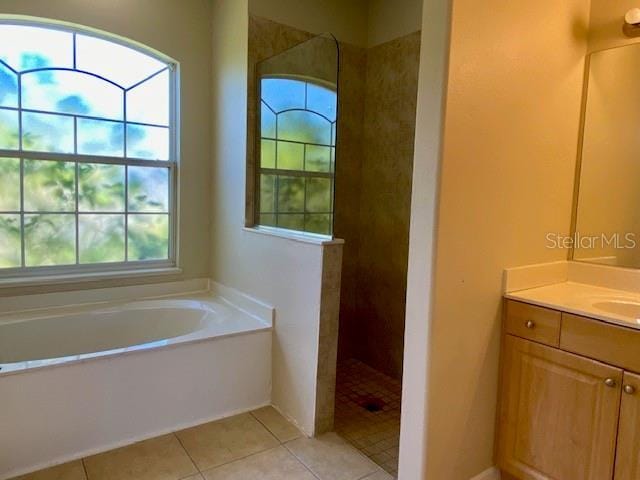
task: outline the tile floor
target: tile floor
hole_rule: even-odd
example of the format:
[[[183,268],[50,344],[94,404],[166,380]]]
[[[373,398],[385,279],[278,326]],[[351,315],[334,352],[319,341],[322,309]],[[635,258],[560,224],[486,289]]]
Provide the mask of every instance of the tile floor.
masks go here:
[[[18,480],[381,480],[389,480],[393,478],[334,432],[312,439],[305,438],[273,408],[266,407],[253,412],[243,414],[172,433],[21,477]]]
[[[350,360],[338,363],[337,372],[335,418],[335,431],[393,476],[397,476],[400,424],[401,382],[385,375],[357,360]]]

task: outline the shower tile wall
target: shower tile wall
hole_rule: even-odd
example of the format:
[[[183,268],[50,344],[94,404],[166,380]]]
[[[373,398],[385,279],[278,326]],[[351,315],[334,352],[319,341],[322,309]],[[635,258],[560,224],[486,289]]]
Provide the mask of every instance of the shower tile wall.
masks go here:
[[[336,185],[335,199],[336,205],[334,231],[336,236],[345,240],[343,261],[340,315],[339,351],[342,358],[351,358],[357,356],[359,338],[366,335],[357,321],[358,315],[359,267],[361,178],[364,146],[365,78],[367,55],[367,49],[347,44],[340,44],[339,116],[337,144]]]
[[[360,191],[359,248],[356,328],[358,332],[356,357],[378,370],[399,380],[402,373],[402,367],[409,225],[420,43],[420,32],[416,32],[369,49],[367,55],[363,160]]]
[[[252,224],[255,207],[254,198],[255,176],[255,141],[257,137],[256,126],[256,83],[255,68],[257,63],[271,57],[313,37],[310,33],[299,30],[262,18],[250,16],[248,34],[248,94],[247,155],[247,174],[246,181],[247,189],[245,215],[248,224]]]

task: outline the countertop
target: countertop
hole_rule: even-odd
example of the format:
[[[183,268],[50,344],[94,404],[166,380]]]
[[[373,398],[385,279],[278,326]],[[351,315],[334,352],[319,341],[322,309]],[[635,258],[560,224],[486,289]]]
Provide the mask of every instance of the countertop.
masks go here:
[[[506,298],[556,310],[596,319],[606,322],[640,330],[640,293],[619,290],[572,282],[563,282],[550,285],[507,293],[503,296]],[[638,313],[637,317],[615,313],[598,308],[596,305],[602,302],[619,302],[623,304],[637,304]]]

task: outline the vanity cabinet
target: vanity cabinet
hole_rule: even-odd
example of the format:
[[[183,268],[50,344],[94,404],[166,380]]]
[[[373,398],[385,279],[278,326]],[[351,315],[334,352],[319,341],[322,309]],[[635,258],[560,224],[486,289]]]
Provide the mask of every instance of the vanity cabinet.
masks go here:
[[[589,330],[592,322],[614,328],[618,327],[600,322],[518,302],[507,300],[505,307],[504,332],[502,345],[500,393],[497,432],[497,463],[504,472],[519,480],[640,480],[640,394],[640,376],[629,371],[624,355],[616,355],[612,362],[608,347],[599,351],[597,339],[584,338],[585,331],[575,329],[575,323]],[[619,327],[624,330],[630,330],[640,338],[640,331]],[[636,350],[627,356],[640,356],[640,350]]]

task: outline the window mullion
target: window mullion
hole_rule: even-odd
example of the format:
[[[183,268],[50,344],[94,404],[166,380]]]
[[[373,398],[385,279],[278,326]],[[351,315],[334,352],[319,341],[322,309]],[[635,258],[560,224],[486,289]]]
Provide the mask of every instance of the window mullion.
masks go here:
[[[307,208],[307,177],[303,176],[302,178],[304,187],[303,188],[303,228],[306,232],[307,226],[307,214],[306,216]],[[303,171],[306,171],[306,161],[307,147],[306,142],[303,146]],[[308,84],[305,82],[305,107],[306,109],[307,95],[307,88]]]
[[[75,217],[75,247],[76,265],[80,264],[79,255],[79,163],[77,159],[78,142],[77,141],[77,117],[74,117],[74,136],[75,170]],[[74,49],[74,67],[75,65],[75,47]],[[74,46],[75,44],[75,33],[74,35]]]
[[[129,208],[128,204],[129,192],[128,193],[129,187],[128,162],[125,165],[124,190],[124,246],[125,262],[128,262],[129,258],[128,240],[129,216]],[[123,111],[124,129],[123,133],[124,147],[124,155],[125,161],[128,161],[127,141],[128,127],[127,96],[128,90],[123,90]]]
[[[20,224],[21,246],[21,267],[24,268],[26,267],[25,247],[25,230],[24,207],[24,159],[20,158]]]
[[[25,229],[24,206],[24,160],[21,156],[20,161],[20,226],[21,248],[21,268],[26,268],[25,242]],[[18,138],[19,150],[22,151],[23,147],[22,122],[22,114],[21,110],[22,106],[22,74],[18,73],[17,77],[18,85]]]
[[[73,69],[76,70],[77,68],[77,44],[76,33],[74,32],[72,36],[72,40],[73,58]]]
[[[125,165],[124,191],[124,244],[125,258],[125,262],[128,262],[129,257],[128,246],[128,227],[129,214],[128,195],[129,184],[128,165]]]

